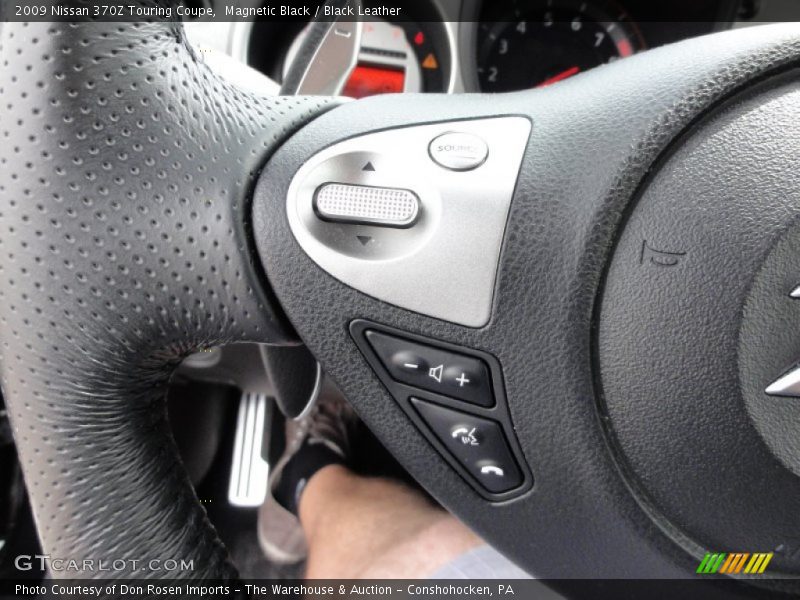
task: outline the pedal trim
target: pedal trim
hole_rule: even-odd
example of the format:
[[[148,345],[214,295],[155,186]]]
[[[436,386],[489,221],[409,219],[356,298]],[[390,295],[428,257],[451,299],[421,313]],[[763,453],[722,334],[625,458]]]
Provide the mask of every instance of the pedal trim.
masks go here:
[[[263,394],[244,393],[240,399],[232,459],[228,496],[228,500],[231,505],[239,507],[257,507],[262,504],[266,496],[268,483],[269,465],[262,455],[262,449],[267,422],[268,406],[267,396]]]

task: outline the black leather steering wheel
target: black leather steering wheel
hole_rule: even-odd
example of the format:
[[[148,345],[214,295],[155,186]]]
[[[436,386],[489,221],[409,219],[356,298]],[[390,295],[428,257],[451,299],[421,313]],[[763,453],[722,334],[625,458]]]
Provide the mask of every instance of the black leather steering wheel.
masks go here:
[[[0,330],[2,383],[43,547],[54,557],[194,560],[196,578],[233,578],[236,572],[190,486],[167,427],[163,398],[166,381],[183,356],[205,346],[241,341],[296,343],[288,320],[370,427],[426,490],[507,555],[542,578],[691,577],[705,551],[775,552],[769,572],[797,575],[800,563],[795,547],[800,486],[797,448],[780,437],[800,416],[797,403],[764,395],[763,389],[800,356],[800,336],[793,335],[800,309],[786,288],[800,283],[800,187],[796,170],[800,154],[800,28],[789,25],[761,27],[692,40],[627,59],[545,89],[508,95],[396,96],[346,103],[320,98],[255,97],[214,76],[187,44],[179,24],[9,24],[2,29],[0,96]],[[358,291],[370,281],[343,282],[300,236],[290,214],[298,173],[345,139],[349,154],[402,182],[402,168],[384,161],[372,143],[360,154],[361,135],[414,130],[417,124],[456,131],[467,123],[508,116],[522,117],[532,128],[511,182],[513,192],[483,324],[415,306]],[[485,363],[496,404],[477,408],[451,395],[400,385],[363,335],[366,329]],[[511,491],[486,489],[429,429],[411,396],[499,423],[525,482]],[[423,210],[417,224],[406,230],[343,223],[374,256],[342,251],[348,260],[384,260],[381,250],[450,209],[428,203],[428,183],[408,181]],[[486,168],[504,150],[490,142]],[[438,282],[419,281],[420,298]]]

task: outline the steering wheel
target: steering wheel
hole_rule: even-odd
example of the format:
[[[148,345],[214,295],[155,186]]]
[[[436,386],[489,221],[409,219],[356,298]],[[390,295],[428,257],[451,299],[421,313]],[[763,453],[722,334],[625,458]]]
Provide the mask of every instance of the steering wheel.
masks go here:
[[[799,402],[764,393],[800,357],[800,302],[789,295],[800,282],[800,85],[800,27],[764,26],[687,41],[614,63],[547,88],[505,95],[389,96],[344,103],[326,98],[257,97],[232,86],[206,68],[176,23],[8,23],[2,30],[0,105],[0,331],[3,388],[43,548],[48,555],[85,559],[191,559],[194,577],[228,579],[237,575],[190,485],[169,432],[163,398],[169,375],[185,355],[204,347],[242,341],[296,345],[295,330],[376,435],[427,491],[499,550],[541,578],[689,577],[707,552],[773,553],[767,574],[800,574],[796,515],[800,512]],[[159,576],[131,570],[114,575]]]

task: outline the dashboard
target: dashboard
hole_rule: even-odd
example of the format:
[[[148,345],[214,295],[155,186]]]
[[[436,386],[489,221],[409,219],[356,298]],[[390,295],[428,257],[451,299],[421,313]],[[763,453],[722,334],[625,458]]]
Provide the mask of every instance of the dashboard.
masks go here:
[[[402,20],[372,18],[364,23],[358,61],[341,93],[356,98],[385,93],[478,92],[510,92],[548,85],[651,48],[692,37],[762,21],[777,4],[782,19],[800,19],[800,4],[790,0],[416,0],[402,3]],[[306,32],[307,22],[250,21],[231,24],[223,45],[218,31],[203,40],[269,77],[278,86],[289,69]],[[378,5],[377,0],[365,0],[365,6]]]

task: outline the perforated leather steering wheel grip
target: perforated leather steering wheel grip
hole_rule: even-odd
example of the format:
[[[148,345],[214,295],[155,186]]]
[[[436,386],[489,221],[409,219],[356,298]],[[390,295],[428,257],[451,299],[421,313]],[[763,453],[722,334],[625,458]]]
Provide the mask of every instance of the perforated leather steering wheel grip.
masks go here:
[[[169,432],[163,399],[168,377],[184,355],[200,348],[237,341],[292,342],[292,336],[264,282],[246,234],[247,195],[264,160],[285,137],[334,103],[328,99],[260,98],[238,90],[211,72],[186,42],[181,25],[164,23],[9,23],[2,27],[0,89],[0,326],[3,387],[44,552],[55,557],[109,559],[187,559],[195,566],[181,577],[229,578],[236,573],[192,489]],[[165,573],[128,569],[115,576],[156,577]]]

